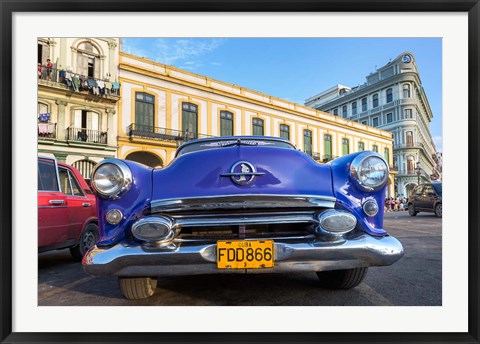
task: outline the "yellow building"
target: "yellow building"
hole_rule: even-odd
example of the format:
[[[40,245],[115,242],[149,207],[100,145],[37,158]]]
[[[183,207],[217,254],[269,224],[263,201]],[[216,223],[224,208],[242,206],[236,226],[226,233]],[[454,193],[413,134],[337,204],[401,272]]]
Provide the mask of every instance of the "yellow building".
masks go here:
[[[216,80],[122,52],[119,54],[119,80],[121,84],[121,95],[118,105],[118,157],[136,161],[152,166],[165,166],[173,159],[177,146],[187,139],[211,136],[236,135],[260,135],[282,137],[289,139],[299,149],[310,155],[319,162],[326,162],[336,157],[362,150],[371,150],[382,153],[392,167],[392,134],[388,132],[281,99],[235,85]],[[388,195],[393,195],[393,174],[390,174]]]

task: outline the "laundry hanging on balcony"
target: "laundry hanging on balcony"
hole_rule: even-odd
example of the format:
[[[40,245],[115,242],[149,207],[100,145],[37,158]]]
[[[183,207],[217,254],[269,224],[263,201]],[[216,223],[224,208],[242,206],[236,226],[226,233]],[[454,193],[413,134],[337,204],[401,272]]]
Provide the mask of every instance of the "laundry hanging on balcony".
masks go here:
[[[38,114],[38,120],[41,122],[48,122],[50,119],[50,113],[44,113],[42,114]]]

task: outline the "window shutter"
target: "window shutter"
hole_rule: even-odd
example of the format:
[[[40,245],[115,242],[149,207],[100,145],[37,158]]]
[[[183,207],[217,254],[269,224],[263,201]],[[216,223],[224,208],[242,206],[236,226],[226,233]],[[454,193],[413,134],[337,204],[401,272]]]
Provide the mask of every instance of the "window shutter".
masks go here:
[[[73,121],[73,123],[72,123],[74,128],[81,128],[82,118],[82,110],[75,110]]]
[[[99,58],[95,57],[94,61],[94,76],[96,79],[100,79],[100,63]]]

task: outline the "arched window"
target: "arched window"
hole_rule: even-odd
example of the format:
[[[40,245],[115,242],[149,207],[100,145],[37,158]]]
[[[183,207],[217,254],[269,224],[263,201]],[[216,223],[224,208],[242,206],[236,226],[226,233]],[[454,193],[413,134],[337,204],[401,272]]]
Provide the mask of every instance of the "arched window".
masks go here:
[[[406,141],[407,147],[413,147],[414,143],[413,136],[413,132],[411,131],[407,131],[406,134]]]
[[[414,174],[415,164],[414,157],[410,155],[410,156],[407,157],[407,174]]]
[[[378,95],[379,94],[374,94],[372,98],[373,106],[373,108],[375,108],[379,106]]]
[[[345,118],[347,117],[347,106],[345,105],[343,106],[342,107],[342,117]]]
[[[386,102],[389,103],[393,101],[393,93],[392,88],[390,88],[386,90]]]
[[[233,136],[233,113],[226,111],[220,111],[220,135],[223,136]]]
[[[80,160],[73,163],[72,166],[79,170],[81,174],[85,179],[89,179],[91,178],[91,174],[96,164],[95,162],[88,160]]]
[[[364,151],[364,146],[365,148],[364,142],[358,142],[358,151],[361,152],[359,151]]]
[[[355,102],[357,101],[353,102],[351,106],[352,106],[352,115],[356,115],[357,113],[357,102]]]
[[[76,72],[80,75],[87,76],[93,78],[99,79],[101,76],[100,53],[96,47],[90,42],[85,41],[78,44],[76,53],[77,55],[77,65]]]

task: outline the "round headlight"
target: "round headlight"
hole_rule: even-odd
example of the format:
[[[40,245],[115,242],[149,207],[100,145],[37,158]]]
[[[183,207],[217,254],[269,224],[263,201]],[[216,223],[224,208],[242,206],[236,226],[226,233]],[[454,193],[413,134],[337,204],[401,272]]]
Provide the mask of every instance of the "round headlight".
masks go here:
[[[132,182],[132,177],[130,169],[124,162],[115,160],[110,162],[106,161],[98,166],[95,170],[92,177],[92,185],[95,191],[102,196],[112,198],[119,196],[120,194],[129,190]]]
[[[388,177],[388,166],[384,159],[379,154],[366,152],[358,155],[351,163],[351,175],[359,184],[362,189],[369,191],[378,190],[386,184]]]

